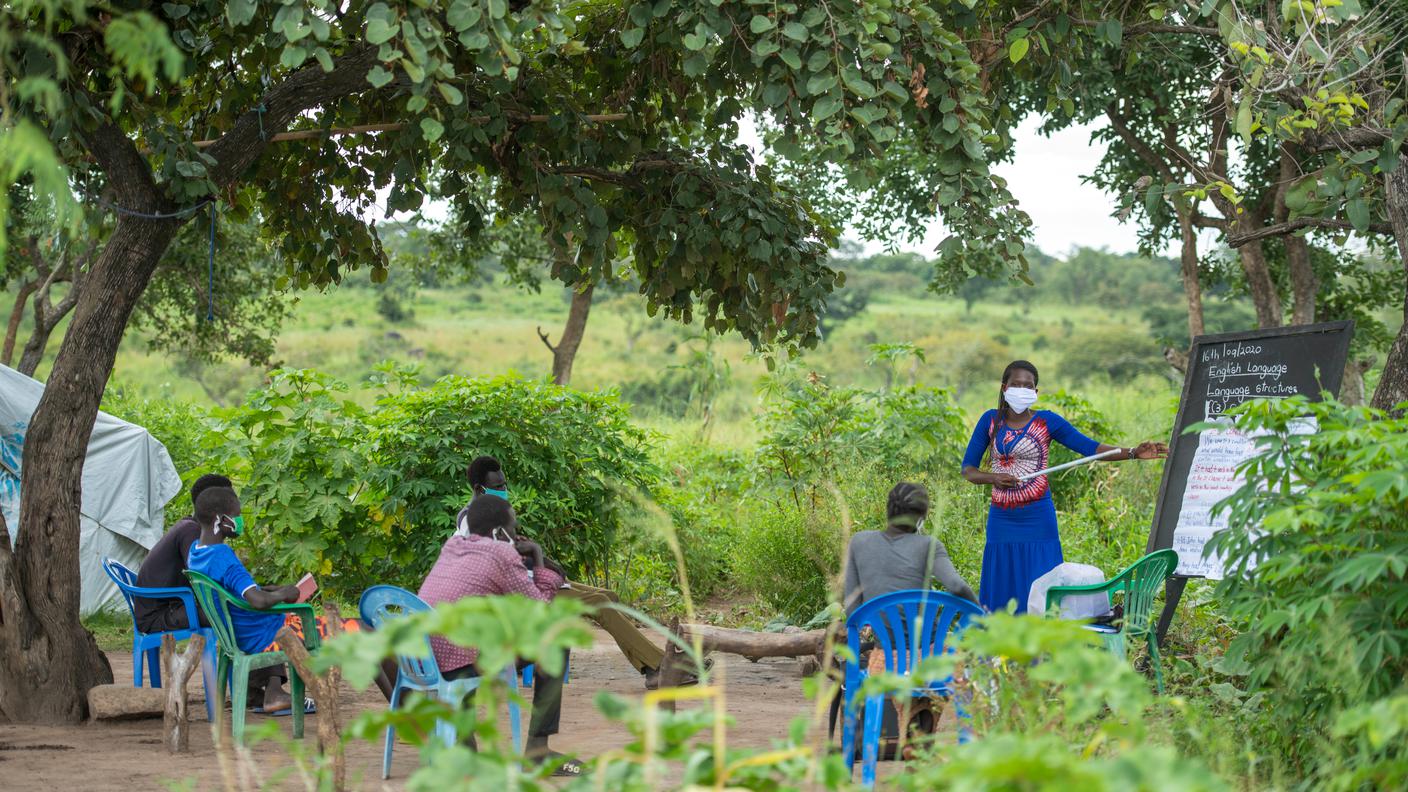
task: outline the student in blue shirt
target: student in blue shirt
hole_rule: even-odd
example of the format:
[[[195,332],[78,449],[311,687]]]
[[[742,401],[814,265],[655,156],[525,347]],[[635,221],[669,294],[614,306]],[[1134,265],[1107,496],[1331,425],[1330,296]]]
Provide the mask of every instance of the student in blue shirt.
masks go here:
[[[201,529],[200,539],[189,549],[186,568],[206,575],[231,593],[243,598],[251,607],[262,610],[283,603],[295,603],[301,594],[296,586],[260,587],[231,548],[224,543],[227,538],[239,535],[243,528],[241,504],[234,491],[228,488],[211,488],[201,493],[195,502],[195,518]],[[267,650],[286,621],[282,613],[256,613],[230,608],[230,615],[238,646],[242,652],[255,653]],[[283,673],[270,675],[263,691],[263,713],[279,713],[291,707],[291,697],[282,687],[287,675],[286,669]]]

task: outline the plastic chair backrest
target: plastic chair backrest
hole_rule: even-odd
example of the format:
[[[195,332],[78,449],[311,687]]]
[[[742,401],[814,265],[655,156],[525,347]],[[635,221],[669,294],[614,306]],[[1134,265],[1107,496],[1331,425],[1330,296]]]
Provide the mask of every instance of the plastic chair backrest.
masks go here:
[[[134,621],[134,630],[136,625],[134,592],[131,590],[137,588],[136,582],[137,574],[121,563],[105,556],[102,560],[102,566],[105,572],[119,589],[128,605],[130,613]]]
[[[1154,601],[1159,589],[1177,567],[1178,553],[1170,548],[1149,553],[1120,574],[1125,592],[1124,623],[1125,632],[1130,635],[1142,635],[1150,632],[1154,607]]]
[[[185,574],[189,580],[198,603],[217,635],[221,652],[232,656],[236,653],[240,653],[228,607],[236,599],[219,584],[202,573],[192,570],[186,570]]]
[[[956,635],[967,625],[971,617],[983,615],[983,608],[971,602],[944,592],[923,589],[892,592],[865,602],[847,619],[847,643],[853,655],[859,657],[862,627],[869,626],[884,657],[886,671],[905,675],[920,660],[946,652],[950,635]]]
[[[399,587],[383,584],[370,587],[361,596],[359,606],[362,619],[372,626],[373,631],[381,628],[388,620],[430,610],[430,606],[416,595]],[[441,673],[432,652],[426,657],[396,656],[402,677],[418,685],[436,685],[441,679]]]

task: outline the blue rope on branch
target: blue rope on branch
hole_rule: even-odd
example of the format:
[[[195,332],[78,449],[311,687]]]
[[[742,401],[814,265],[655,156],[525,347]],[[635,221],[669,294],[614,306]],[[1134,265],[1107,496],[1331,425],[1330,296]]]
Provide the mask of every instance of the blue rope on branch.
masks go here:
[[[210,207],[209,241],[208,260],[208,305],[206,322],[213,322],[214,318],[214,262],[216,247],[215,235],[216,225],[216,207],[212,200]]]

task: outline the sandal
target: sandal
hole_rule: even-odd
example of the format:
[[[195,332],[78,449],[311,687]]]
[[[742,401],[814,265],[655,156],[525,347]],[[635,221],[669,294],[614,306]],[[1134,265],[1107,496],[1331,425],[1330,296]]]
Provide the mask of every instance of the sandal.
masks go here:
[[[577,777],[581,775],[584,769],[583,763],[576,759],[556,751],[548,751],[536,756],[526,757],[540,765],[552,763],[557,763],[551,775],[555,777]]]
[[[262,705],[253,708],[253,713],[279,717],[291,715],[293,711],[291,706],[286,708],[275,711],[267,711]],[[304,702],[304,714],[315,714],[317,711],[316,702],[310,697],[305,697]]]

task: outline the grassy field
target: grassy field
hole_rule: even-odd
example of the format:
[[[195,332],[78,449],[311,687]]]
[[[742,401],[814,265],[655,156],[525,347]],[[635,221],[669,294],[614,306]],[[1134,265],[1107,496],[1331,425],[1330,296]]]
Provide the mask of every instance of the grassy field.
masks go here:
[[[1171,377],[1155,374],[1112,380],[1107,372],[1067,364],[1068,351],[1092,333],[1148,337],[1147,326],[1134,310],[1075,311],[1064,305],[1035,304],[1030,307],[983,301],[966,310],[963,301],[921,292],[875,294],[862,312],[831,330],[825,340],[794,363],[838,386],[877,386],[888,380],[950,388],[972,416],[996,402],[997,376],[1011,358],[1029,358],[1043,371],[1042,389],[1066,389],[1090,400],[1132,436],[1167,425],[1164,414],[1178,387]],[[509,285],[418,290],[406,305],[413,317],[393,323],[377,313],[378,292],[369,288],[347,287],[303,294],[279,339],[276,364],[322,369],[351,384],[363,379],[384,359],[419,365],[426,380],[447,374],[490,375],[514,371],[530,377],[547,376],[552,358],[538,337],[539,328],[555,341],[566,315],[568,294],[553,288],[534,294]],[[648,317],[639,296],[623,294],[597,298],[574,369],[573,386],[585,389],[619,388],[639,420],[670,435],[699,428],[702,400],[712,402],[711,441],[748,444],[758,388],[768,374],[767,364],[738,337],[705,338],[702,328]],[[196,402],[230,404],[262,379],[263,371],[238,361],[187,367],[153,351],[134,332],[124,342],[111,383],[147,396],[163,395]],[[925,358],[870,365],[873,344],[912,343]],[[706,378],[711,384],[707,396],[692,392]]]

